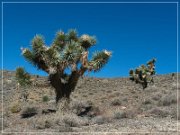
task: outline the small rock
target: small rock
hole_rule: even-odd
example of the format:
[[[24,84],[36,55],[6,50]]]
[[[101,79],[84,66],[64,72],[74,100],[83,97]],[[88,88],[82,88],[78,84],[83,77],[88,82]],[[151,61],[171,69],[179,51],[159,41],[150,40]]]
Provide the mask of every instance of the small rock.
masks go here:
[[[48,103],[56,103],[56,100],[49,100]]]
[[[123,110],[127,108],[125,106],[121,106],[121,110],[122,108]]]

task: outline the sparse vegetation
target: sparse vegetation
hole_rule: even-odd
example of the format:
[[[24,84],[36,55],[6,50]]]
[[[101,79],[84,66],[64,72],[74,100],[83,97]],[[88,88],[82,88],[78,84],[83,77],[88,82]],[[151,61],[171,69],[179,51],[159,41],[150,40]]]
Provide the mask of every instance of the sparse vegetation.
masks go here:
[[[77,127],[80,125],[80,121],[77,116],[71,115],[65,115],[64,117],[63,115],[62,122],[66,125],[64,126]]]
[[[32,88],[27,86],[29,96],[27,100],[25,101],[19,98],[22,93],[22,90],[18,92],[13,90],[15,79],[5,85],[4,86],[4,104],[5,112],[3,116],[4,120],[7,124],[7,127],[4,126],[5,131],[11,130],[12,131],[16,131],[23,130],[23,125],[27,125],[27,129],[32,129],[38,132],[44,131],[67,132],[73,132],[90,131],[94,132],[99,131],[120,131],[130,129],[134,127],[133,132],[135,129],[150,130],[156,131],[157,129],[161,132],[161,127],[174,130],[174,124],[179,117],[177,114],[177,99],[176,90],[177,88],[172,85],[175,81],[171,80],[171,74],[166,75],[158,75],[154,77],[155,83],[152,87],[148,87],[145,91],[138,90],[142,87],[139,85],[135,85],[127,78],[108,79],[108,83],[104,84],[104,79],[88,78],[88,82],[82,79],[78,85],[82,88],[77,88],[72,94],[70,103],[67,110],[63,111],[59,111],[54,104],[56,102],[51,98],[56,96],[51,86],[46,87],[36,86]],[[11,113],[11,107],[16,104],[16,102],[20,103],[19,105],[22,110],[15,113]],[[32,108],[33,106],[37,109],[36,113],[25,113],[24,118],[22,114],[27,107]],[[39,77],[37,84],[43,84],[47,83],[47,78],[43,77]],[[47,103],[42,102],[45,95],[51,100]],[[105,92],[109,90],[113,91],[110,95]],[[93,96],[88,93],[96,91]],[[5,93],[11,90],[13,93]],[[131,93],[131,91],[135,91],[135,93]],[[82,96],[86,94],[86,98]],[[5,80],[7,75],[5,73]]]
[[[125,111],[126,117],[127,118],[132,119],[136,117],[137,115],[141,110],[133,109],[129,109],[131,110],[127,110]]]
[[[58,125],[62,125],[61,126],[63,125],[69,127],[76,127],[88,125],[88,123],[87,119],[80,117],[79,117],[76,115],[72,113],[68,113],[62,116],[61,117],[58,121]]]
[[[168,94],[170,95],[166,95],[161,98],[159,102],[159,105],[165,106],[169,106],[169,105],[177,103],[177,96],[174,94]]]
[[[156,59],[153,59],[149,61],[146,66],[144,65],[142,65],[134,70],[131,69],[129,72],[130,78],[130,80],[135,81],[137,83],[143,84],[142,85],[144,90],[148,85],[148,83],[154,83],[153,76],[153,74],[154,76],[156,72],[155,71],[155,65]]]
[[[49,118],[45,118],[47,117],[43,118],[41,117],[35,121],[34,125],[35,123],[34,127],[35,125],[35,128],[40,129],[44,129],[48,128],[53,127],[55,123],[54,120],[53,120]]]
[[[91,101],[85,101],[87,102],[83,101],[73,101],[70,105],[70,107],[73,113],[74,113],[78,116],[84,116],[93,117],[97,116],[100,112],[99,108],[97,106],[93,105]]]
[[[177,120],[180,120],[180,110],[179,106],[177,111],[177,107],[175,107],[171,109],[170,113],[173,118]],[[176,105],[175,104],[175,106],[176,106]]]
[[[158,107],[154,107],[156,108],[151,108],[153,109],[149,110],[150,114],[161,117],[166,117],[170,114],[169,113],[168,111]]]
[[[41,118],[39,118],[35,123],[35,128],[38,129],[45,129],[46,128],[45,125],[45,120]]]

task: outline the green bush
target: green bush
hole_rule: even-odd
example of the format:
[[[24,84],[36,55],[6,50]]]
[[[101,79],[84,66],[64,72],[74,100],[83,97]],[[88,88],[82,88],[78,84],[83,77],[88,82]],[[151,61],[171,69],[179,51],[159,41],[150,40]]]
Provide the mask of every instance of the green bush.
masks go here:
[[[21,111],[21,108],[19,104],[16,104],[12,106],[10,110],[12,113],[17,113]]]
[[[30,84],[32,83],[30,79],[31,79],[31,77],[29,73],[27,73],[23,67],[19,67],[17,68],[16,69],[16,74],[15,75],[16,79],[21,86],[31,85]]]
[[[49,97],[47,95],[43,96],[43,100],[42,98],[43,102],[48,102],[49,101]]]
[[[24,109],[21,115],[22,118],[28,118],[33,116],[37,114],[38,113],[36,108],[34,107],[28,107]]]

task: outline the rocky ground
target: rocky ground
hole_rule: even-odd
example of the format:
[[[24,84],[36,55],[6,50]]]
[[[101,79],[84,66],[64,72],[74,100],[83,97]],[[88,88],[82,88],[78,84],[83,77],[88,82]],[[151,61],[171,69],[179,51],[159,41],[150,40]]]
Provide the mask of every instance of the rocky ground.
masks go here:
[[[18,88],[13,71],[3,71],[3,109],[1,106],[1,113],[3,110],[3,132],[10,134],[28,134],[28,132],[34,135],[39,133],[44,134],[62,134],[83,135],[104,134],[108,135],[121,134],[156,134],[169,135],[178,134],[177,130],[180,126],[178,123],[180,115],[177,115],[177,105],[180,101],[177,97],[177,93],[179,84],[176,79],[177,73],[173,79],[172,74],[162,75],[156,75],[154,79],[155,84],[150,84],[147,88],[143,90],[141,85],[136,84],[127,78],[113,78],[109,79],[105,78],[91,78],[85,77],[80,79],[75,91],[72,93],[71,102],[68,109],[61,111],[57,110],[57,106],[55,104],[55,95],[52,87],[50,86],[46,77],[32,76],[37,79],[31,87],[22,87]],[[23,98],[26,94],[27,100]]]

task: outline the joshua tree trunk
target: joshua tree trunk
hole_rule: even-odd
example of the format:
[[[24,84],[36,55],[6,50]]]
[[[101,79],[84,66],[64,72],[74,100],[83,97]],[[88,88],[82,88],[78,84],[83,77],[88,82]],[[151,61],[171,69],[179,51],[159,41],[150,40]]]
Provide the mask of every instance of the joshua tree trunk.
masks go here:
[[[66,83],[62,82],[62,78],[61,78],[62,76],[61,75],[57,73],[52,75],[49,76],[51,77],[49,77],[51,85],[55,88],[56,98],[56,103],[57,103],[63,98],[67,99],[68,100],[70,99],[70,95],[72,91],[74,91],[75,88],[77,84],[78,80],[80,76],[76,71],[73,71],[68,80]]]

